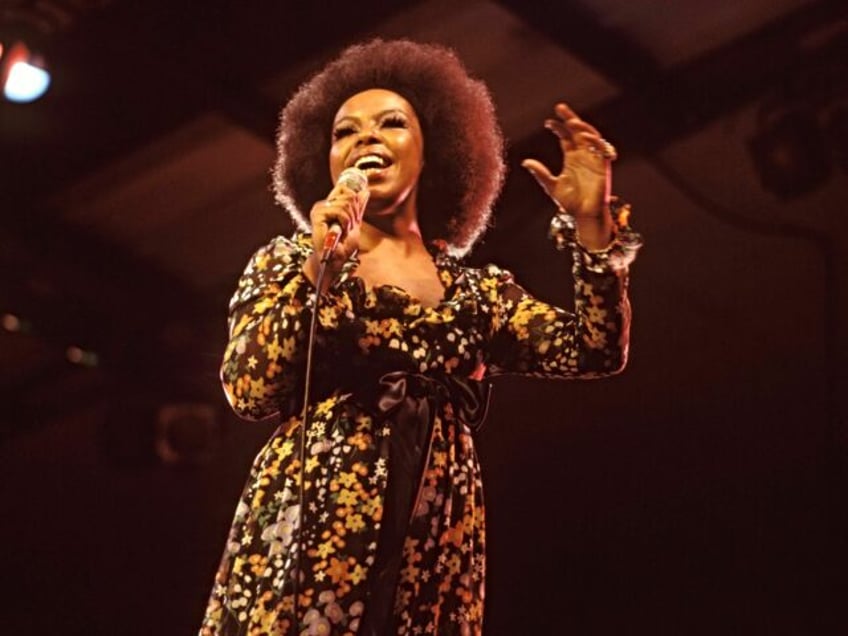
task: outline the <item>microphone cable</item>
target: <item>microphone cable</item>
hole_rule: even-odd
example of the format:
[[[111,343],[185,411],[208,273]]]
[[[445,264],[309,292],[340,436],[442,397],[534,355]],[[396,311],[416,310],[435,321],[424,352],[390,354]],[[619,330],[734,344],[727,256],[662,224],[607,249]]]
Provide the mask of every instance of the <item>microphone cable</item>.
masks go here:
[[[320,301],[328,262],[339,241],[339,233],[336,231],[334,238],[325,240],[324,249],[319,261],[318,273],[316,277],[313,307],[308,334],[304,378],[303,407],[300,433],[298,442],[299,484],[297,526],[294,535],[294,547],[295,551],[293,581],[293,592],[295,629],[299,629],[299,601],[301,566],[301,554],[304,546],[303,535],[303,526],[305,499],[305,458],[306,432],[311,423],[310,408],[313,353],[317,328]]]
[[[301,426],[298,447],[299,475],[297,524],[293,539],[294,548],[293,597],[294,604],[293,613],[296,629],[299,629],[299,600],[302,553],[304,547],[303,532],[303,525],[305,501],[305,488],[306,432],[311,423],[310,408],[313,355],[321,296],[328,262],[335,251],[344,231],[336,220],[330,222],[319,261],[318,271],[316,276],[313,309],[308,333]],[[336,183],[341,184],[358,194],[368,193],[368,178],[363,171],[355,167],[349,167],[342,171]]]

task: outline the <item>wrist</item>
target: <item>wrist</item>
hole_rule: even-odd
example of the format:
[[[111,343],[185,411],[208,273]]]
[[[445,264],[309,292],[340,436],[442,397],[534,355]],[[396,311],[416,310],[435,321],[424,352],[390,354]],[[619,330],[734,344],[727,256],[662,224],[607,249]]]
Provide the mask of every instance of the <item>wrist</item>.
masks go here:
[[[575,217],[575,221],[576,240],[586,249],[592,251],[602,250],[608,247],[614,238],[614,226],[610,212],[607,206],[602,215],[598,217]]]

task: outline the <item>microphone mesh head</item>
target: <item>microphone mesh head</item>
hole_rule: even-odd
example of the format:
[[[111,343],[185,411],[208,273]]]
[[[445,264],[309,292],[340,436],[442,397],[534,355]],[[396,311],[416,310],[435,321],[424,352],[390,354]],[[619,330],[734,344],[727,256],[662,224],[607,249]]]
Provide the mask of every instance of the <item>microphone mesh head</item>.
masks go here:
[[[368,179],[366,174],[361,170],[355,167],[350,167],[343,170],[339,176],[336,184],[342,184],[354,192],[359,193],[368,188]]]

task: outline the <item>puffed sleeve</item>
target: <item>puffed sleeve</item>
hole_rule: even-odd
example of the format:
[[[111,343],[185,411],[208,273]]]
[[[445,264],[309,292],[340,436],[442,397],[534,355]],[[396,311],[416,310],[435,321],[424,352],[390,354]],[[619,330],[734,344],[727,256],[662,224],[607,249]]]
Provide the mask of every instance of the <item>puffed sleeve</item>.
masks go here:
[[[493,319],[493,335],[487,364],[490,374],[516,373],[549,377],[572,377],[589,378],[615,374],[623,369],[627,360],[631,311],[627,295],[628,270],[616,258],[615,249],[591,252],[577,246],[574,250],[575,307],[573,313],[536,299],[515,282],[511,273],[491,265],[485,270],[484,279],[494,312]]]
[[[299,393],[305,357],[305,347],[314,299],[314,287],[303,272],[303,263],[311,252],[311,244],[306,234],[291,238],[277,237],[253,255],[239,281],[237,289],[230,302],[229,315],[229,338],[221,369],[221,379],[227,399],[236,413],[242,417],[255,420],[281,412],[285,417],[295,414],[301,397]],[[336,328],[345,314],[350,314],[349,298],[342,294],[333,294],[322,300],[318,326],[326,331]]]

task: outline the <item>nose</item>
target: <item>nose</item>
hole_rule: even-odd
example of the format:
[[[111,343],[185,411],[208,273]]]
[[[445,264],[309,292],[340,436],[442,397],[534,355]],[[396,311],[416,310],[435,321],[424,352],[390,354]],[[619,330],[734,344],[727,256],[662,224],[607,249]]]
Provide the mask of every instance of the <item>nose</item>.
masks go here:
[[[359,130],[357,138],[357,145],[370,145],[368,144],[379,142],[380,138],[378,134],[378,129],[373,125],[366,125]]]

